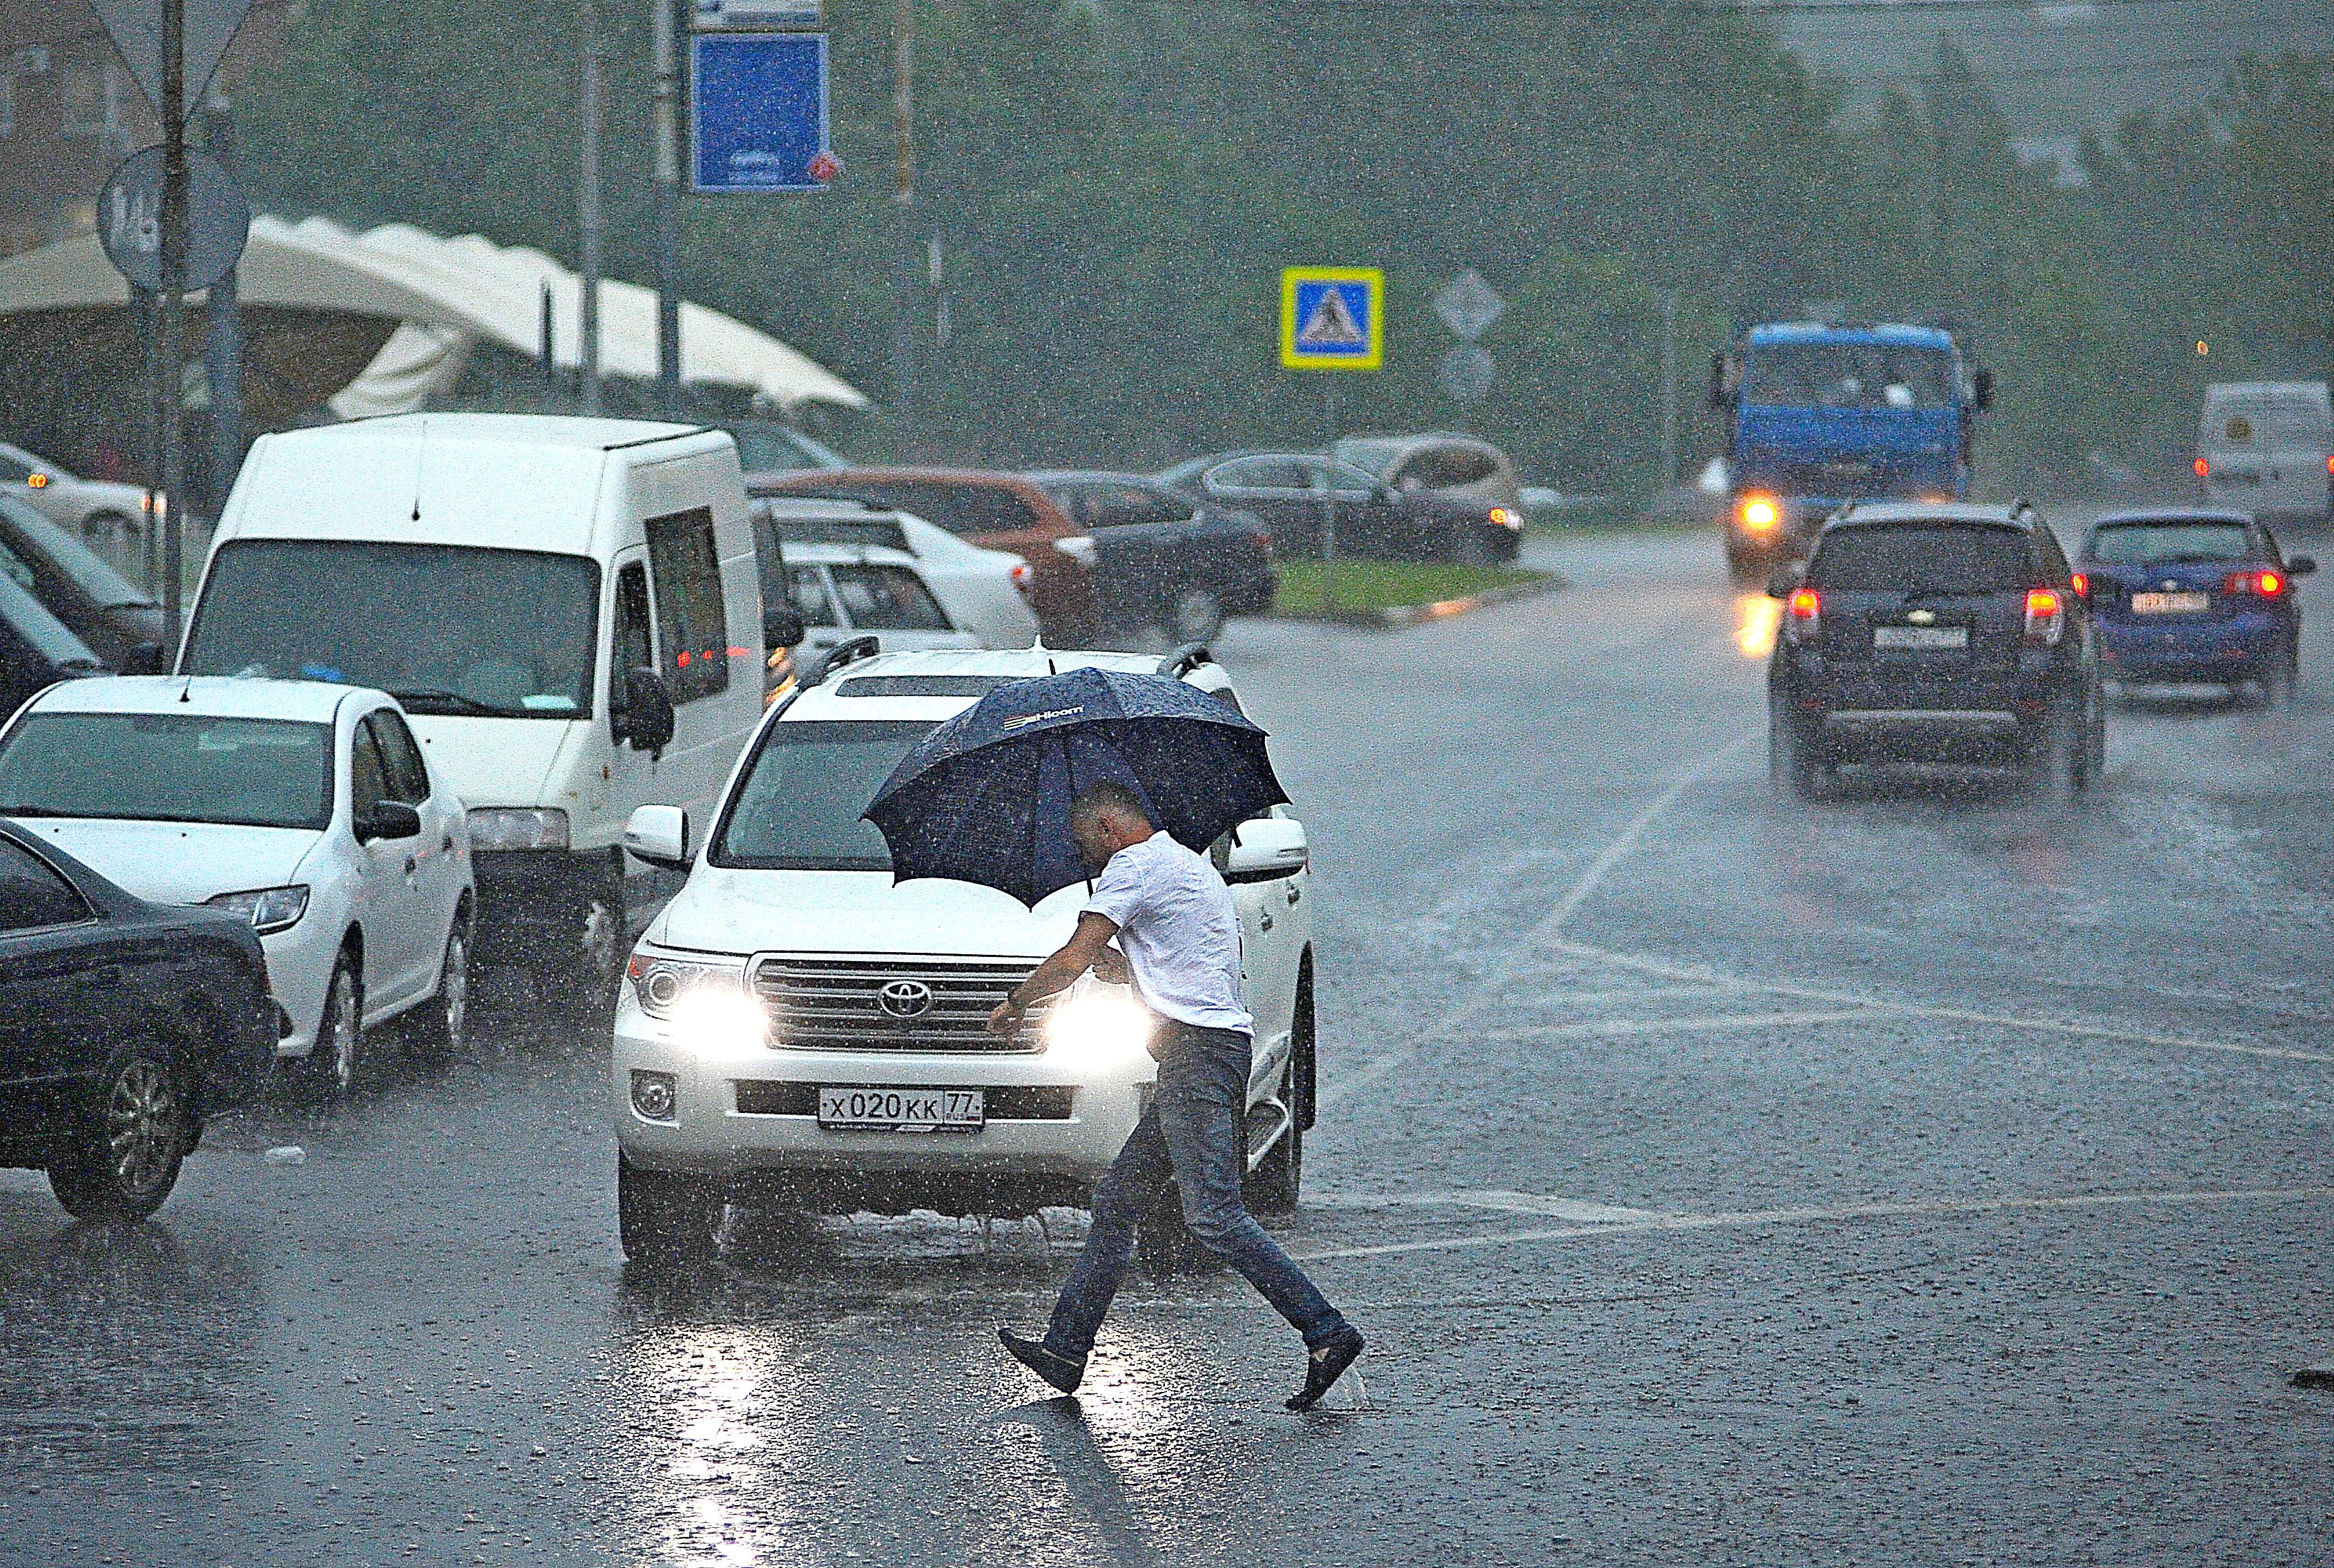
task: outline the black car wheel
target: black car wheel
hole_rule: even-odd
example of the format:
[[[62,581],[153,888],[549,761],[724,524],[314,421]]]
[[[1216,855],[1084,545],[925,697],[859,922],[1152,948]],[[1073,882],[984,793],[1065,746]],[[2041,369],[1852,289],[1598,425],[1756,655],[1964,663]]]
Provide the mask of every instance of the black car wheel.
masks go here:
[[[1225,618],[1223,601],[1212,591],[1191,586],[1180,591],[1162,612],[1162,628],[1176,645],[1210,641],[1221,632]]]
[[[2273,707],[2285,706],[2292,702],[2298,682],[2298,648],[2294,641],[2289,640],[2281,648],[2262,677],[2261,683],[2262,697],[2265,705]]]
[[[1452,543],[1451,558],[1457,563],[1472,566],[1490,566],[1497,564],[1498,559],[1492,542],[1480,525],[1463,524]]]
[[[618,1171],[620,1241],[627,1259],[647,1266],[685,1266],[708,1262],[718,1255],[719,1229],[726,1214],[727,1198],[718,1184],[705,1177],[650,1170],[633,1166],[620,1154]]]
[[[2090,723],[2079,713],[2078,699],[2061,697],[2053,699],[2031,760],[2037,782],[2050,799],[2069,800],[2082,793],[2090,782],[2093,746]]]
[[[1784,698],[1777,695],[1770,697],[1770,781],[1779,792],[1801,799],[1815,799],[1821,794],[1829,777],[1830,768],[1815,755],[1815,749]]]
[[[82,1140],[70,1156],[49,1168],[50,1185],[60,1204],[76,1219],[139,1220],[154,1214],[171,1191],[192,1139],[192,1112],[178,1077],[169,1063],[149,1047],[140,1046],[121,1051],[111,1061],[98,1082]]]

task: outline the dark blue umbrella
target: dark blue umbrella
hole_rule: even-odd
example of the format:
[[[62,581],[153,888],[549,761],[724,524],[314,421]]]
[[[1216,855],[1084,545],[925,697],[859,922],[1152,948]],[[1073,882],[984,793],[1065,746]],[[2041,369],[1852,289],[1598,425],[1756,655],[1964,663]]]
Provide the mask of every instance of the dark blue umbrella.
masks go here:
[[[998,888],[1028,905],[1089,876],[1069,832],[1069,807],[1080,793],[1106,779],[1128,785],[1146,803],[1153,823],[1188,847],[1201,853],[1227,830],[1288,800],[1266,755],[1266,732],[1221,701],[1177,678],[1083,668],[1055,675],[1005,683],[928,735],[899,765],[863,814],[879,828],[891,849],[897,881],[937,876]]]

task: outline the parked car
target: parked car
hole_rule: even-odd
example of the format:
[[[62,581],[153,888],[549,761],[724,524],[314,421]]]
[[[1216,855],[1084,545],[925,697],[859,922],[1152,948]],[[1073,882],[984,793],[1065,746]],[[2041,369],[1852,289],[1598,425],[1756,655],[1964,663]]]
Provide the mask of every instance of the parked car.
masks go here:
[[[810,559],[800,553],[809,547],[898,553],[937,605],[944,627],[888,628],[882,622],[899,618],[883,605],[882,573],[903,563],[863,556],[855,571],[848,559],[826,561],[825,603],[840,624],[827,629],[844,635],[819,636],[809,601],[795,595],[809,642],[823,649],[860,631],[875,632],[886,651],[927,646],[1026,649],[1038,637],[1038,623],[1029,601],[1034,571],[1019,555],[977,546],[918,516],[861,502],[769,496],[754,503],[757,558],[762,563],[766,601],[774,591],[790,596],[792,587],[772,563],[789,567]],[[902,640],[898,632],[947,633],[948,641]],[[854,602],[867,606],[864,617],[852,610]],[[863,582],[876,590],[863,595]]]
[[[144,902],[21,825],[0,821],[0,1165],[46,1169],[53,1194],[70,1215],[85,1219],[142,1219],[161,1207],[209,1119],[250,1103],[263,1083],[276,1031],[265,963],[249,922],[227,912]]]
[[[28,504],[0,495],[0,572],[28,590],[111,668],[128,673],[159,673],[165,663],[161,608],[68,532]]]
[[[2191,510],[2114,512],[2098,519],[2087,534],[2078,563],[2098,632],[2105,673],[2118,681],[2252,684],[2272,706],[2290,700],[2297,683],[2301,612],[2294,583],[2316,570],[2313,557],[2284,555],[2271,532],[2246,513]]]
[[[1783,567],[1768,586],[1785,603],[1769,670],[1770,764],[1777,786],[1804,796],[1821,792],[1839,766],[1913,761],[2024,765],[2061,795],[2084,789],[2104,771],[2104,721],[2096,632],[2089,610],[2049,527],[2030,506],[1886,502],[1843,506],[1821,529],[1806,568]]]
[[[308,681],[128,677],[57,686],[28,704],[0,734],[0,815],[17,818],[26,832],[155,903],[205,905],[240,917],[261,939],[281,1016],[271,1036],[277,1055],[306,1061],[324,1088],[345,1093],[364,1071],[364,1031],[412,1012],[427,1049],[451,1052],[465,1044],[475,890],[463,804],[430,768],[393,699],[381,691]]]
[[[6,572],[0,572],[0,715],[11,713],[33,695],[58,682],[109,673],[102,660],[29,592]]]
[[[626,949],[670,882],[622,858],[619,839],[631,806],[652,801],[709,809],[763,707],[765,633],[747,504],[728,436],[694,427],[633,420],[434,412],[270,434],[256,442],[225,507],[178,667],[184,674],[314,678],[390,690],[410,717],[436,773],[466,800],[484,899],[477,956],[593,1005],[611,1005]]]
[[[1255,515],[1266,524],[1274,554],[1281,559],[1316,559],[1323,553],[1325,507],[1334,514],[1337,551],[1340,555],[1397,559],[1454,560],[1482,564],[1513,560],[1519,549],[1523,519],[1519,495],[1502,504],[1420,485],[1406,491],[1350,462],[1317,454],[1281,452],[1230,455],[1210,462],[1180,464],[1158,475],[1159,481],[1199,501]]]
[[[747,472],[779,472],[794,470],[835,471],[849,467],[849,461],[800,428],[776,420],[746,418],[726,423],[719,427],[730,434],[737,445],[740,467]]]
[[[54,522],[75,530],[85,538],[111,535],[118,539],[139,534],[149,513],[149,493],[136,486],[78,476],[57,465],[13,445],[0,442],[0,495],[24,500]],[[166,505],[159,495],[151,502],[157,513]]]
[[[1096,544],[1098,592],[1106,623],[1126,629],[1159,628],[1176,644],[1207,640],[1218,635],[1227,613],[1252,613],[1270,609],[1278,586],[1268,533],[1257,516],[1189,497],[1146,476],[1097,471],[1043,471],[1029,475]]]
[[[836,471],[750,475],[747,487],[756,496],[786,495],[855,499],[918,516],[975,545],[1018,554],[1032,567],[1031,601],[1047,641],[1056,647],[1078,648],[1091,643],[1102,623],[1093,572],[1094,548],[1049,495],[1025,476],[1002,472],[929,468],[855,467]]]
[[[627,1256],[650,1264],[710,1255],[726,1204],[1026,1213],[1043,1202],[1084,1201],[1135,1124],[1156,1070],[1144,1047],[1149,1015],[1120,987],[1088,986],[1035,1010],[1025,1031],[1008,1040],[986,1033],[989,1010],[1069,935],[1085,890],[1067,888],[1030,909],[996,890],[937,878],[894,884],[886,842],[860,812],[916,740],[1002,683],[1076,665],[1171,674],[1235,703],[1228,672],[1189,653],[1162,665],[1146,656],[1032,650],[883,655],[849,663],[767,719],[718,813],[707,823],[654,807],[636,813],[626,842],[634,853],[690,871],[689,881],[635,949],[615,1028],[611,1079],[622,1238]],[[1214,847],[1241,916],[1246,1002],[1256,1017],[1254,1065],[1244,1106],[1251,1207],[1285,1213],[1298,1202],[1303,1134],[1315,1119],[1314,1007],[1309,864],[1304,826],[1278,810],[1236,828]]]
[[[2194,467],[2207,505],[2243,509],[2259,516],[2324,524],[2334,512],[2334,404],[2326,381],[2217,383],[2207,388]]]

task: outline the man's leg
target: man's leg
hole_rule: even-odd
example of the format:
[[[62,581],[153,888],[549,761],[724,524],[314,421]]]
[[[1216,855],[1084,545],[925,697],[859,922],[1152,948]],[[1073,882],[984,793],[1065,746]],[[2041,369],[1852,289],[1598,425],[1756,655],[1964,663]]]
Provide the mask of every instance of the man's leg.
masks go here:
[[[1343,1317],[1245,1208],[1241,1187],[1246,1164],[1245,1103],[1252,1046],[1247,1036],[1224,1030],[1181,1029],[1162,1055],[1155,1111],[1162,1137],[1171,1156],[1187,1226],[1201,1241],[1233,1266],[1316,1349],[1351,1329]]]
[[[1094,1194],[1090,1232],[1058,1298],[1043,1344],[1053,1355],[1082,1363],[1092,1350],[1095,1336],[1108,1310],[1133,1255],[1138,1221],[1152,1195],[1169,1178],[1169,1155],[1156,1104],[1143,1116]]]

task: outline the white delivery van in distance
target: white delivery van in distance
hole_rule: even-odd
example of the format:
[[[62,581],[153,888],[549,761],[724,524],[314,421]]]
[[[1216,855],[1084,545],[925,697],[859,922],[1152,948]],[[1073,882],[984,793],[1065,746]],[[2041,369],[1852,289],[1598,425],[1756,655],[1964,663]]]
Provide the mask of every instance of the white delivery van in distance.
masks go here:
[[[396,692],[436,771],[468,804],[480,906],[477,951],[482,964],[525,964],[552,986],[610,996],[634,930],[646,922],[668,879],[625,857],[620,841],[630,811],[649,803],[708,812],[761,711],[763,629],[753,538],[733,443],[727,434],[679,425],[521,415],[406,415],[265,436],[255,444],[222,513],[178,668],[180,673],[336,681]]]
[[[2334,507],[2334,408],[2326,381],[2215,383],[2207,388],[2195,467],[2207,503],[2252,512],[2265,521],[2326,522]]]

